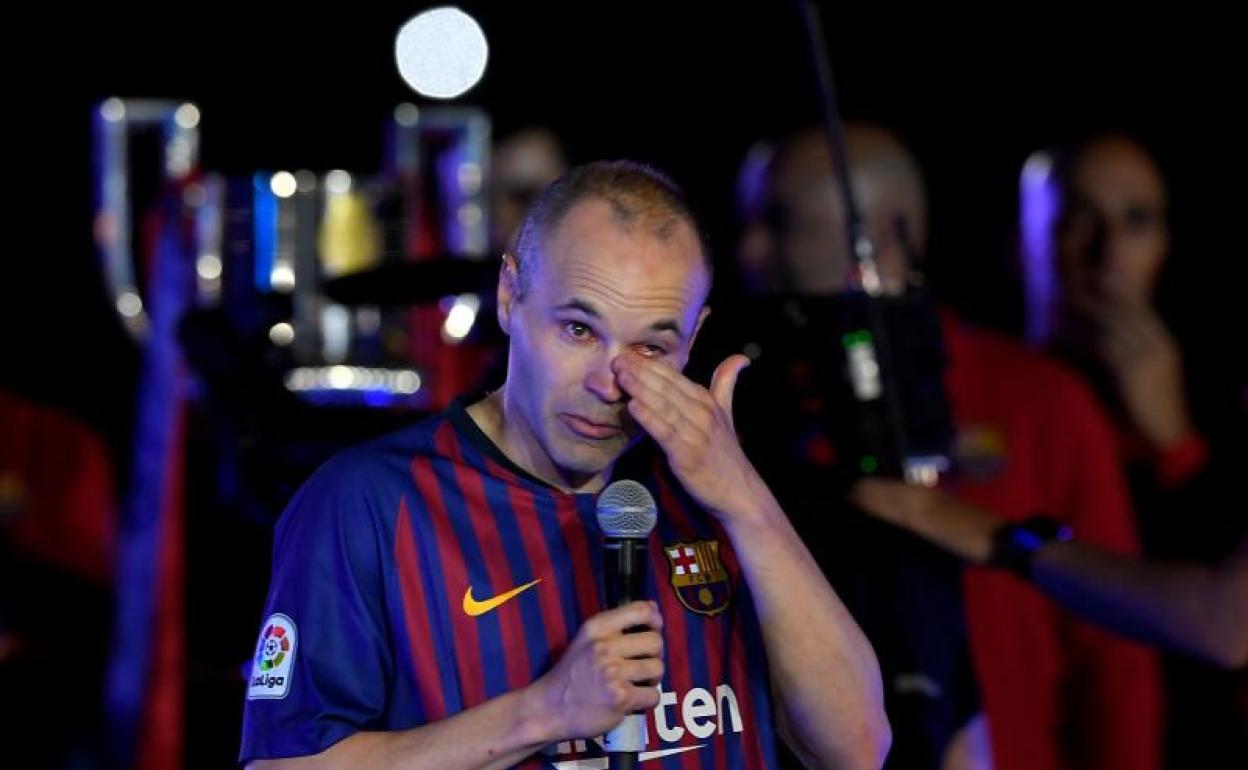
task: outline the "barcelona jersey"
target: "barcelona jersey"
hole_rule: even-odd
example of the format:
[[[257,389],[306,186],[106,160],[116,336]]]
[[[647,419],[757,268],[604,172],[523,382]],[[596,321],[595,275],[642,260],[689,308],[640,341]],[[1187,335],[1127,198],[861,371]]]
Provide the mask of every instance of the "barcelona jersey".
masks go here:
[[[604,608],[602,534],[596,521],[596,495],[564,493],[526,473],[506,458],[457,403],[444,413],[331,459],[298,492],[276,527],[271,585],[247,687],[241,761],[316,754],[359,731],[396,731],[436,722],[539,679],[559,659],[583,621]],[[659,506],[658,523],[648,542],[647,596],[658,602],[664,618],[665,669],[658,706],[647,711],[642,767],[658,770],[727,770],[775,767],[775,735],[765,649],[751,598],[730,543],[720,526],[686,495],[653,445],[644,441],[617,462],[614,477],[634,479],[647,487]],[[518,766],[567,770],[607,767],[599,735],[550,745]]]

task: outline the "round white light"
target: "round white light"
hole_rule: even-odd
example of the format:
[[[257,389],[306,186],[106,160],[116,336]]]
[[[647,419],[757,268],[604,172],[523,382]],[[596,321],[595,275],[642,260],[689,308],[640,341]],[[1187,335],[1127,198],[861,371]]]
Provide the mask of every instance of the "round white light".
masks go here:
[[[488,45],[482,29],[473,18],[458,8],[446,6],[428,10],[412,18],[399,31],[395,45],[395,55],[399,71],[405,82],[417,92],[430,98],[451,99],[461,95],[476,85],[484,73],[488,57]]]

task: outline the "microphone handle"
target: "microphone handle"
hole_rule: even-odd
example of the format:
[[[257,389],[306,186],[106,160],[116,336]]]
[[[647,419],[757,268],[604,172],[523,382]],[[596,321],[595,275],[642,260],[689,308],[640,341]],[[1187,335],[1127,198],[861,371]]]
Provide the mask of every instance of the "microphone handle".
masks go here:
[[[607,538],[605,542],[604,566],[607,606],[613,608],[642,598],[645,583],[646,551],[646,540],[627,538]],[[608,764],[610,770],[635,770],[638,763],[638,752],[646,744],[646,731],[644,711],[629,715],[607,735]],[[638,625],[625,629],[625,633],[644,631],[647,627]],[[627,747],[627,750],[610,750],[616,746]]]
[[[614,608],[643,598],[647,560],[647,546],[645,540],[629,538],[607,538],[605,542],[604,564],[606,597],[606,603],[609,608]],[[645,627],[637,626],[626,629],[626,633],[644,630]]]

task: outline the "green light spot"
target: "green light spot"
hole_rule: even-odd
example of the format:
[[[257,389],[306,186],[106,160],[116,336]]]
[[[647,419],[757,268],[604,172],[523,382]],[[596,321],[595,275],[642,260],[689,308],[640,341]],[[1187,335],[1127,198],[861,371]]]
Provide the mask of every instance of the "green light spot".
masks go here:
[[[845,348],[849,349],[857,346],[871,344],[873,338],[870,332],[865,330],[861,330],[854,332],[846,333],[842,339],[842,343]]]

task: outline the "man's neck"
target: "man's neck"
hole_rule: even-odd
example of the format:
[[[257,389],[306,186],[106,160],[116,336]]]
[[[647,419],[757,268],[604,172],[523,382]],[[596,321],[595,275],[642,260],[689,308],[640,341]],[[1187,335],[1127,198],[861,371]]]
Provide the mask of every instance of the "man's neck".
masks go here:
[[[466,412],[484,434],[511,462],[531,475],[559,490],[568,493],[596,493],[602,489],[610,473],[610,466],[595,474],[566,473],[556,466],[544,451],[532,430],[514,407],[508,408],[505,385],[501,388],[467,407]]]

